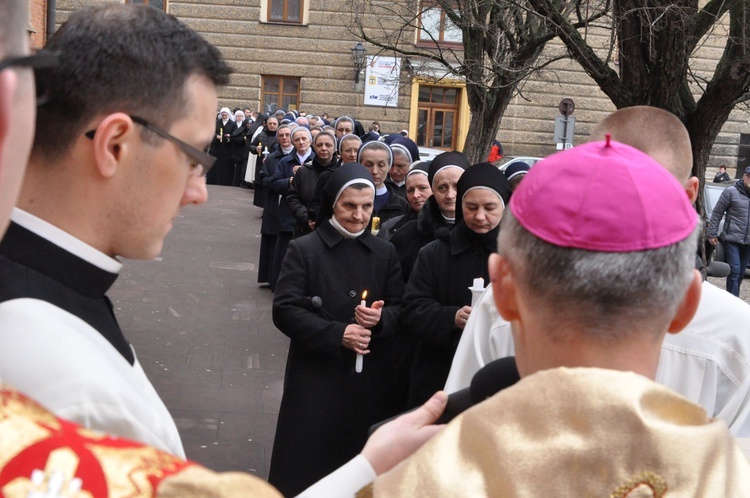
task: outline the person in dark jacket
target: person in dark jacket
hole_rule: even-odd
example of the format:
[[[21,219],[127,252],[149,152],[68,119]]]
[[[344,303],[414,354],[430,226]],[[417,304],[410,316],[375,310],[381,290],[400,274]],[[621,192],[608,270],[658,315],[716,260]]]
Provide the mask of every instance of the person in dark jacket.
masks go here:
[[[270,189],[272,193],[280,195],[278,214],[278,228],[273,267],[271,278],[274,282],[277,280],[288,245],[293,236],[296,220],[290,209],[287,199],[288,192],[295,175],[304,162],[314,159],[314,153],[311,147],[311,135],[309,130],[300,125],[291,132],[291,138],[294,150],[280,160],[275,169]],[[271,287],[275,291],[273,283]]]
[[[322,196],[323,190],[331,174],[339,165],[356,162],[359,148],[362,144],[361,139],[355,135],[350,134],[338,139],[337,153],[338,151],[338,159],[329,166],[324,172],[320,174],[313,196],[308,207],[308,218],[314,223],[316,219]]]
[[[750,167],[746,167],[743,177],[732,186],[724,190],[712,212],[707,232],[710,244],[717,246],[719,236],[724,244],[726,261],[730,267],[730,272],[726,280],[726,290],[738,297],[745,271],[750,261]],[[722,234],[718,235],[719,223],[726,212],[726,218]]]
[[[246,149],[246,137],[248,132],[248,128],[245,121],[245,113],[241,110],[235,111],[235,124],[236,128],[232,133],[230,139],[232,146],[232,160],[234,164],[233,171],[233,186],[241,186],[244,180],[248,157]]]
[[[464,170],[471,165],[463,154],[459,152],[446,152],[437,156],[430,164],[428,170],[428,178],[433,195],[426,201],[417,218],[403,225],[400,230],[392,235],[391,242],[396,246],[402,268],[404,281],[408,280],[420,249],[435,239],[439,231],[449,231],[455,224],[457,185],[458,181]]]
[[[720,183],[727,182],[731,181],[731,177],[729,175],[726,170],[726,166],[724,165],[720,165],[719,170],[715,176],[714,180],[713,178],[713,183]]]
[[[234,164],[232,160],[233,147],[231,141],[232,133],[236,130],[236,126],[230,115],[231,111],[226,107],[221,109],[220,115],[216,123],[215,135],[210,147],[210,154],[217,158],[213,168],[208,172],[206,180],[208,184],[225,185],[232,185],[234,174]]]
[[[338,141],[339,140],[346,135],[353,134],[355,131],[355,120],[348,116],[341,116],[337,118],[334,124],[335,135]],[[356,136],[360,137],[360,134],[355,134]]]
[[[415,161],[419,161],[419,150],[417,144],[408,138],[398,135],[389,144],[393,154],[393,162],[387,178],[386,183],[393,186],[398,195],[406,199],[406,176],[409,171],[411,166]]]
[[[378,236],[390,240],[393,235],[410,221],[417,219],[420,211],[432,194],[428,178],[428,163],[421,161],[412,164],[411,169],[406,176],[405,182],[407,201],[409,203],[410,209],[407,214],[393,218],[382,224]]]
[[[315,228],[315,223],[308,215],[308,208],[313,198],[320,175],[329,168],[332,170],[336,168],[335,146],[336,142],[334,135],[329,132],[319,132],[313,140],[314,158],[306,162],[297,172],[287,194],[287,200],[290,209],[296,220],[296,225],[294,233],[294,238],[310,233]]]
[[[481,163],[466,169],[458,183],[458,198],[460,206],[456,211],[456,226],[450,233],[430,243],[420,251],[416,264],[407,284],[403,304],[404,331],[419,338],[411,370],[409,407],[418,405],[444,386],[460,336],[471,312],[471,288],[474,279],[480,277],[489,282],[487,260],[496,249],[501,217],[512,192],[503,174],[491,163]]]
[[[406,214],[409,209],[408,202],[402,197],[397,194],[393,186],[387,185],[385,181],[393,161],[392,151],[388,145],[377,141],[363,143],[358,154],[358,162],[364,165],[371,173],[376,190],[373,216],[380,217],[380,224],[394,217]]]
[[[392,244],[371,235],[369,225],[375,189],[368,171],[361,164],[350,163],[335,170],[325,188],[318,227],[312,233],[291,241],[278,282],[273,304],[273,321],[277,328],[291,339],[287,361],[283,395],[278,420],[268,480],[286,496],[295,495],[357,454],[365,441],[369,426],[396,413],[391,359],[392,339],[398,328],[400,305],[403,290],[397,256]],[[363,355],[361,372],[355,372],[358,354]]]
[[[288,125],[283,125],[278,127],[276,135],[278,148],[264,160],[260,178],[262,185],[266,192],[261,228],[261,240],[258,269],[258,283],[268,283],[272,291],[275,287],[278,274],[274,272],[274,263],[276,246],[279,228],[279,219],[278,214],[280,202],[280,195],[271,191],[275,169],[281,159],[293,152],[294,148],[291,142],[291,131]]]

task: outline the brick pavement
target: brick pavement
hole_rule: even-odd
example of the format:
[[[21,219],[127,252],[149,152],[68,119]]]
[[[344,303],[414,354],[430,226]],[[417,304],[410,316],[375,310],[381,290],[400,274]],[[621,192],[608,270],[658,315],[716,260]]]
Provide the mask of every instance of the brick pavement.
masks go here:
[[[232,187],[209,186],[209,199],[205,206],[188,206],[177,218],[160,257],[153,261],[125,261],[121,275],[109,293],[124,332],[136,349],[140,362],[175,419],[188,457],[216,470],[242,470],[266,479],[281,394],[288,341],[273,325],[271,319],[272,292],[257,285],[257,268],[261,209],[252,205],[253,191]]]

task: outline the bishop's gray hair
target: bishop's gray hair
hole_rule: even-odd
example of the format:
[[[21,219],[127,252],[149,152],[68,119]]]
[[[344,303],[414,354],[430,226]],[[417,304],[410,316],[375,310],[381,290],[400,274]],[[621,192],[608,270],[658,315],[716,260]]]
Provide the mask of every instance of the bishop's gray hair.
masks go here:
[[[621,337],[623,331],[638,332],[638,323],[645,324],[650,320],[658,320],[667,323],[673,318],[692,278],[700,225],[684,240],[663,248],[632,252],[601,252],[555,246],[537,237],[523,227],[508,208],[503,218],[497,251],[507,259],[520,275],[520,284],[533,299],[552,310],[561,320],[584,324],[589,331],[595,331],[601,337]]]

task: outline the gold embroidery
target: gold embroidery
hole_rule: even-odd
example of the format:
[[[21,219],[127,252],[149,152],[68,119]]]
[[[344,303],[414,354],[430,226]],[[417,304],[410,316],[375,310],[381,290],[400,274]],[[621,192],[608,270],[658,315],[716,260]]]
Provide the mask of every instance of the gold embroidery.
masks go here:
[[[90,449],[100,464],[105,476],[110,494],[117,496],[150,496],[155,488],[154,483],[158,483],[166,476],[174,473],[187,464],[178,457],[162,452],[151,447],[137,446],[130,448],[116,448],[92,445]]]
[[[625,498],[634,490],[642,485],[649,487],[651,489],[653,498],[662,498],[665,494],[668,488],[667,484],[664,478],[650,471],[645,471],[631,479],[626,483],[618,487],[610,494],[610,498]]]
[[[9,498],[22,498],[33,495],[46,496],[53,496],[63,498],[92,498],[91,494],[85,491],[81,491],[82,481],[75,476],[80,460],[74,452],[66,447],[51,451],[44,470],[35,469],[30,477],[18,477],[2,488],[2,496]]]

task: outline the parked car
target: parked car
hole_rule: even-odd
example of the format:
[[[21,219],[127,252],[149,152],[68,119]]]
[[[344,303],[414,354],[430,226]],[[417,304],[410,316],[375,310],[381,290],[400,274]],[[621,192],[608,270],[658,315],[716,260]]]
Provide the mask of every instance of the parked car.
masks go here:
[[[710,223],[711,215],[720,197],[725,189],[733,186],[735,182],[717,183],[705,183],[703,192],[704,206],[706,214],[706,224]],[[724,248],[723,244],[720,240],[713,253],[712,260],[716,261],[725,262]],[[722,233],[724,222],[723,217],[719,225],[719,229],[718,234]],[[750,278],[750,265],[745,272],[745,277]]]
[[[420,156],[419,158],[421,161],[430,162],[438,155],[447,151],[442,149],[437,149],[420,146],[418,147]]]
[[[498,164],[498,168],[503,171],[511,165],[520,162],[525,163],[531,167],[537,162],[543,159],[539,157],[525,156],[504,156]]]

